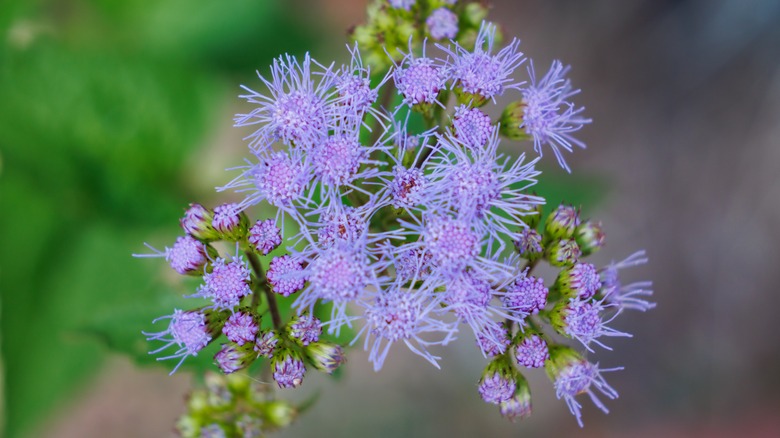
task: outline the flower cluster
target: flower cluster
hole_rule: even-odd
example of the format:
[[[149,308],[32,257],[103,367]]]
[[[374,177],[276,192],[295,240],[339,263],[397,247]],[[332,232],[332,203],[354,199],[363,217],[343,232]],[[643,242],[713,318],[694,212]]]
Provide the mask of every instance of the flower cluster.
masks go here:
[[[584,219],[577,207],[562,204],[542,218],[544,199],[531,192],[541,173],[537,166],[545,148],[551,149],[561,167],[570,171],[562,152],[585,146],[572,135],[589,121],[570,100],[575,94],[559,61],[540,80],[515,39],[502,46],[494,23],[465,26],[482,13],[476,3],[443,1],[388,1],[372,6],[367,25],[355,31],[356,46],[349,47],[350,62],[340,66],[287,55],[275,59],[268,75],[260,76],[261,88],[243,86],[253,110],[235,117],[235,126],[251,129],[247,137],[251,158],[221,190],[234,191],[243,199],[211,209],[193,203],[180,221],[185,234],[170,248],[150,255],[164,257],[176,272],[204,279],[193,296],[208,303],[190,311],[175,310],[165,331],[148,334],[148,340],[165,342],[156,352],[176,345],[177,366],[223,334],[227,340],[213,358],[225,375],[243,370],[261,357],[267,373],[282,388],[300,387],[309,367],[332,374],[344,360],[344,348],[328,340],[345,334],[367,351],[375,370],[380,370],[394,345],[401,344],[438,368],[440,359],[436,352],[465,330],[473,334],[479,352],[490,361],[479,381],[478,394],[511,420],[531,415],[530,389],[520,369],[545,368],[556,392],[582,425],[578,395],[585,393],[606,413],[597,393],[612,399],[618,395],[603,379],[600,368],[570,346],[555,341],[564,336],[590,353],[597,347],[609,349],[607,337],[630,336],[610,326],[623,311],[652,309],[650,282],[622,283],[620,270],[647,262],[644,251],[600,268],[585,259],[604,246],[605,236],[600,223]],[[423,33],[410,32],[402,43],[385,38],[381,63],[375,50],[377,40],[363,41],[379,25],[405,36],[404,23]],[[507,156],[498,150],[503,139],[532,141],[531,155]],[[506,107],[499,121],[493,121],[485,109],[504,96],[520,99]],[[260,203],[276,208],[276,216],[252,222],[248,214]],[[534,268],[543,261],[558,271],[553,283],[533,275]],[[213,242],[226,241],[235,253],[220,256]]]

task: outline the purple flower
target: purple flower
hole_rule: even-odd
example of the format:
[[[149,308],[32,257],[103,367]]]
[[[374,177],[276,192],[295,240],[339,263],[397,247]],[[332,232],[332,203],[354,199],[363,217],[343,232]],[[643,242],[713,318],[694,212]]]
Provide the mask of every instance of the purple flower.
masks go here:
[[[269,266],[267,278],[272,287],[274,292],[286,297],[304,288],[305,280],[302,264],[294,257],[290,255],[282,255],[284,256],[274,257]]]
[[[371,72],[369,68],[364,66],[360,52],[356,42],[353,47],[348,47],[351,56],[351,60],[348,66],[343,66],[336,79],[335,86],[339,96],[339,103],[354,112],[356,116],[360,117],[367,112],[371,114],[379,121],[387,118],[381,112],[372,108],[378,97],[378,89],[382,87],[389,78],[389,73],[372,89],[370,84]]]
[[[232,261],[228,263],[225,259],[219,258],[212,264],[211,272],[205,273],[203,277],[205,284],[200,287],[195,296],[211,299],[217,309],[231,309],[238,305],[241,299],[251,293],[251,289],[249,283],[251,277],[249,268],[244,260],[239,257],[233,257]]]
[[[504,353],[510,344],[509,334],[505,327],[498,325],[487,325],[484,332],[477,333],[477,345],[486,356],[491,357]]]
[[[508,400],[501,402],[499,405],[500,412],[503,417],[508,419],[513,422],[517,419],[521,419],[529,417],[532,411],[530,388],[524,377],[517,377],[516,388],[513,397]]]
[[[541,368],[549,358],[549,352],[547,342],[541,337],[535,334],[531,334],[523,337],[521,342],[517,346],[515,356],[518,364],[530,368]]]
[[[514,396],[516,387],[515,380],[506,372],[496,371],[492,373],[486,373],[479,382],[479,395],[488,403],[498,404],[506,401],[510,399]]]
[[[273,370],[273,377],[280,388],[295,388],[301,385],[306,371],[305,365],[298,354],[289,350],[284,350],[272,359]]]
[[[156,360],[180,359],[170,374],[174,374],[188,356],[196,356],[219,332],[221,325],[218,319],[200,310],[186,311],[175,309],[173,315],[156,318],[153,322],[163,319],[171,319],[168,328],[164,331],[156,333],[144,333],[147,337],[147,341],[162,341],[166,344],[148,354],[155,354],[175,344],[180,348],[172,355],[160,358]]]
[[[325,138],[335,122],[333,114],[336,109],[333,103],[335,97],[333,89],[335,77],[330,68],[324,68],[311,59],[307,52],[301,64],[296,58],[289,55],[275,59],[271,68],[271,76],[270,80],[258,75],[268,89],[269,95],[261,94],[245,86],[241,86],[250,94],[240,96],[258,107],[247,114],[238,114],[235,118],[235,127],[245,126],[260,125],[258,129],[248,137],[252,148],[260,152],[267,150],[272,142],[276,141],[306,149]],[[312,72],[312,63],[319,67],[321,71]]]
[[[437,307],[437,302],[430,299],[430,292],[423,288],[416,290],[408,290],[401,287],[401,282],[397,281],[387,290],[376,295],[374,302],[365,309],[366,326],[359,332],[358,336],[367,330],[364,348],[370,350],[369,359],[374,365],[374,370],[378,371],[382,366],[392,345],[396,342],[403,341],[411,351],[419,355],[438,368],[437,357],[428,352],[426,347],[433,345],[446,345],[453,337],[456,330],[453,325],[433,318],[432,311]],[[443,334],[443,338],[435,341],[424,339],[420,335],[436,332]]]
[[[338,207],[332,207],[322,213],[318,231],[318,243],[324,247],[331,247],[336,241],[353,242],[357,241],[363,237],[367,227],[366,219],[364,217],[366,212],[364,208],[360,210],[350,206],[339,205]]]
[[[394,71],[393,76],[397,90],[403,97],[404,103],[411,106],[437,103],[438,94],[440,90],[444,89],[447,78],[446,74],[442,68],[432,59],[426,57],[423,49],[423,56],[418,58],[414,56],[410,47],[409,53],[405,55],[401,62]]]
[[[584,427],[581,417],[581,405],[574,399],[577,395],[587,393],[596,406],[607,414],[608,410],[598,397],[596,391],[611,399],[618,398],[618,393],[601,377],[601,372],[621,370],[622,367],[603,370],[599,370],[598,364],[593,364],[582,359],[570,359],[561,364],[556,364],[552,369],[551,374],[558,399],[564,399],[571,413],[575,416],[580,427]]]
[[[238,204],[232,203],[226,203],[215,208],[212,223],[213,228],[225,238],[229,240],[237,240],[243,238],[246,232],[246,218],[242,213],[242,209]]]
[[[303,346],[307,346],[311,343],[317,342],[322,331],[322,322],[318,319],[307,314],[303,314],[293,321],[290,325],[290,337],[296,342]]]
[[[582,254],[575,240],[571,239],[562,239],[554,243],[549,249],[549,255],[548,259],[551,265],[559,267],[566,266],[572,266],[578,261]]]
[[[276,225],[276,221],[273,219],[268,219],[263,221],[257,221],[253,227],[249,230],[248,240],[251,246],[258,252],[264,255],[266,255],[280,245],[282,241],[281,231]]]
[[[197,276],[203,274],[203,270],[208,258],[215,252],[211,247],[188,235],[178,237],[172,248],[166,247],[164,252],[159,251],[147,244],[145,245],[155,254],[133,254],[134,257],[146,258],[149,257],[164,257],[165,259],[176,272],[182,275],[192,275]]]
[[[598,340],[600,336],[621,337],[632,337],[627,333],[621,332],[606,326],[619,315],[616,314],[606,321],[602,320],[601,314],[605,308],[602,301],[592,302],[573,299],[568,302],[561,302],[556,306],[551,319],[553,325],[558,332],[581,342],[589,351],[593,351],[588,344],[593,342],[608,350],[612,349]]]
[[[588,263],[579,262],[570,268],[562,270],[557,281],[562,292],[571,298],[577,298],[581,300],[586,300],[594,296],[601,286],[601,280],[595,266]]]
[[[606,302],[616,306],[619,309],[630,309],[642,311],[650,310],[656,306],[656,303],[650,302],[641,297],[647,297],[652,295],[652,282],[648,281],[644,281],[636,282],[624,285],[620,282],[619,275],[619,270],[647,263],[648,259],[644,250],[641,250],[634,253],[624,260],[616,263],[614,261],[599,271],[602,282],[602,294],[605,298]]]
[[[431,216],[427,222],[423,235],[424,242],[432,256],[432,260],[437,266],[449,271],[462,270],[479,255],[480,247],[480,240],[478,234],[473,230],[468,222],[444,216]]]
[[[531,80],[529,85],[522,90],[525,109],[522,122],[520,127],[533,137],[535,151],[543,156],[543,145],[547,145],[551,148],[557,159],[560,166],[568,172],[571,171],[563,156],[562,150],[573,152],[573,145],[585,149],[585,144],[571,135],[582,128],[586,124],[591,123],[591,119],[584,118],[580,115],[585,108],[576,106],[568,100],[581,90],[573,90],[569,80],[565,78],[570,67],[563,67],[562,62],[555,60],[550,69],[538,82],[532,61],[528,67],[528,72]]]
[[[417,0],[388,0],[388,4],[389,3],[391,7],[398,9],[403,9],[407,11],[411,10],[411,8],[415,5],[416,1]]]
[[[501,297],[502,303],[511,311],[523,314],[532,314],[544,309],[547,303],[547,298],[549,291],[542,279],[529,275],[524,272],[508,287],[506,291]]]
[[[520,232],[518,237],[514,242],[519,254],[525,258],[532,259],[537,258],[543,252],[543,248],[541,244],[542,240],[541,235],[535,229],[525,228]]]
[[[369,151],[359,143],[357,131],[349,133],[341,133],[330,136],[322,142],[315,145],[310,154],[314,172],[318,179],[326,186],[338,187],[346,185],[353,181],[357,175],[360,165],[366,162]]]
[[[229,340],[240,346],[244,345],[246,343],[253,343],[256,337],[258,330],[258,325],[253,315],[242,311],[238,311],[230,316],[223,327],[222,331]]]
[[[470,108],[465,105],[459,105],[455,110],[453,121],[454,132],[456,137],[465,145],[473,149],[479,149],[485,146],[491,137],[495,128],[492,124],[489,116],[477,108]]]
[[[545,224],[545,234],[547,238],[564,238],[568,239],[572,237],[576,228],[580,225],[579,211],[576,207],[561,204],[549,215]]]
[[[450,39],[455,38],[458,32],[458,16],[447,8],[442,7],[433,11],[426,20],[428,31],[432,38],[436,40],[440,40],[445,38]]]
[[[422,170],[416,167],[408,168],[399,165],[394,167],[393,172],[393,179],[389,182],[388,186],[393,199],[393,206],[396,208],[412,208],[419,204],[424,197],[428,182]]]
[[[338,244],[325,251],[310,264],[309,271],[309,281],[321,299],[337,301],[348,301],[357,298],[368,284],[370,280],[369,268],[366,260],[359,253],[354,251],[347,245]]]
[[[305,350],[313,365],[319,370],[331,374],[343,363],[346,362],[343,349],[340,345],[322,342],[313,342]]]
[[[516,82],[512,76],[515,69],[524,61],[523,54],[518,51],[519,41],[515,39],[496,54],[492,55],[496,29],[495,25],[483,22],[476,39],[474,50],[468,51],[456,43],[454,50],[439,45],[450,57],[446,69],[449,75],[453,80],[455,88],[466,95],[466,99],[460,99],[466,104],[472,99],[476,105],[480,105],[489,99],[494,100],[496,96],[500,96],[506,88],[519,88],[522,82]]]

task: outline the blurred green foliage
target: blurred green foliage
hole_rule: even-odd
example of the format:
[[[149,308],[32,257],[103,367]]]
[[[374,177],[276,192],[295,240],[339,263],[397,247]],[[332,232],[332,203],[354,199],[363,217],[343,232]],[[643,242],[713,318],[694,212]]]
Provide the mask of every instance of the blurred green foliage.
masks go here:
[[[182,183],[184,163],[217,122],[229,124],[227,115],[214,113],[239,80],[228,75],[249,75],[283,51],[297,52],[310,41],[311,26],[291,20],[278,1],[100,0],[6,0],[0,10],[0,212],[1,334],[5,437],[23,436],[99,367],[107,348],[127,352],[141,361],[152,362],[140,330],[153,328],[151,319],[172,312],[185,285],[165,284],[160,264],[133,260],[129,254],[162,229],[165,242],[174,241],[177,219],[193,195]],[[193,366],[212,361],[207,351],[201,361],[194,361]]]

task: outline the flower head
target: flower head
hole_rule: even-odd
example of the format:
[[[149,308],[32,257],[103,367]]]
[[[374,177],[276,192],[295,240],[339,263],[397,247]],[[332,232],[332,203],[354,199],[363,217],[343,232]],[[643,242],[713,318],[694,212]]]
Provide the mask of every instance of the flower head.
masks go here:
[[[205,283],[194,296],[199,296],[212,300],[216,308],[223,309],[231,309],[238,305],[241,299],[251,293],[251,289],[249,285],[250,277],[250,271],[245,261],[239,257],[235,257],[229,262],[222,258],[217,258],[212,265],[211,272],[206,272],[203,277]]]
[[[594,296],[601,286],[601,280],[595,266],[589,263],[579,262],[570,267],[561,271],[557,281],[559,287],[562,293],[571,298],[577,298],[581,300],[586,300]]]
[[[496,96],[501,96],[506,88],[519,88],[522,82],[517,83],[512,76],[515,69],[524,61],[523,54],[518,51],[519,41],[515,39],[496,54],[492,54],[496,30],[495,25],[483,22],[476,39],[474,50],[470,51],[465,49],[456,43],[454,50],[439,46],[448,53],[451,59],[448,59],[447,70],[453,80],[456,91],[461,93],[463,103],[471,102],[479,106],[487,100],[494,100]]]
[[[510,400],[514,395],[516,388],[516,384],[513,370],[504,357],[498,357],[487,366],[479,383],[478,390],[483,400],[488,403],[497,404]]]
[[[515,357],[518,364],[530,368],[541,368],[549,358],[549,354],[547,342],[541,337],[535,334],[528,334],[530,335],[523,336],[521,341],[516,347]]]
[[[303,314],[294,320],[289,327],[290,330],[289,335],[295,342],[303,346],[307,346],[311,343],[317,342],[322,331],[322,322],[318,319],[307,314]]]
[[[277,334],[274,330],[265,330],[258,333],[255,343],[254,349],[258,356],[262,356],[268,358],[272,358],[279,342],[279,338]]]
[[[215,354],[214,358],[217,365],[225,374],[230,374],[247,367],[256,359],[257,355],[254,353],[252,344],[247,344],[242,346],[234,343],[224,343],[219,351]]]
[[[186,233],[202,241],[210,241],[218,239],[218,235],[212,226],[213,212],[206,208],[202,205],[197,203],[192,203],[186,211],[184,216],[180,220],[180,225]]]
[[[220,237],[233,241],[241,239],[245,236],[247,229],[247,218],[238,204],[232,203],[228,203],[215,207],[212,223],[213,228],[220,234]]]
[[[296,258],[290,255],[282,255],[284,256],[274,257],[270,264],[267,275],[268,281],[271,285],[274,292],[286,297],[302,289],[305,284],[305,278],[302,265]]]
[[[532,314],[544,309],[547,303],[547,298],[549,291],[542,279],[523,273],[508,287],[506,292],[500,297],[507,309],[524,314]]]
[[[559,302],[553,311],[551,322],[553,326],[559,333],[579,341],[591,352],[590,343],[593,342],[608,350],[612,349],[597,339],[602,336],[618,337],[632,337],[627,333],[621,332],[606,326],[618,315],[616,314],[606,321],[602,319],[602,313],[605,308],[603,301],[584,301],[577,299],[573,299],[567,302]]]
[[[455,136],[465,145],[473,149],[479,149],[485,146],[491,137],[495,127],[492,125],[490,117],[477,108],[470,108],[464,104],[456,108],[453,120],[453,124]]]
[[[205,310],[183,311],[175,308],[173,315],[159,318],[155,320],[166,319],[170,320],[168,327],[165,331],[154,333],[144,333],[147,337],[147,341],[164,341],[165,345],[149,353],[155,354],[175,344],[180,348],[172,355],[156,359],[163,360],[174,358],[181,359],[170,374],[174,373],[188,356],[195,356],[218,335],[224,323],[224,314]]]
[[[280,245],[282,241],[281,230],[278,228],[274,219],[268,219],[266,220],[258,221],[250,228],[249,232],[248,241],[252,248],[261,254],[266,255]]]
[[[231,315],[226,322],[222,330],[222,331],[229,340],[240,346],[244,345],[246,343],[254,343],[258,330],[258,325],[255,317],[250,313],[242,311],[238,311]]]
[[[404,103],[410,106],[428,104],[432,104],[438,102],[438,92],[445,88],[445,84],[447,77],[442,68],[433,59],[425,57],[424,52],[422,57],[415,57],[410,48],[409,52],[395,69],[393,76],[397,90],[403,97]]]
[[[573,96],[578,94],[580,90],[573,90],[569,80],[565,76],[570,68],[555,60],[550,69],[538,82],[532,61],[527,69],[531,80],[529,85],[522,90],[525,107],[523,118],[520,128],[524,130],[533,138],[535,151],[543,156],[543,146],[549,146],[558,160],[559,165],[567,171],[571,171],[563,156],[562,150],[572,152],[574,146],[585,148],[585,144],[571,135],[592,121],[582,117],[583,106],[578,108],[569,100]]]
[[[436,40],[455,38],[458,32],[458,18],[456,14],[447,8],[442,7],[433,11],[426,20],[426,26],[431,37]]]
[[[280,388],[295,388],[301,385],[306,371],[305,366],[298,353],[285,349],[279,354],[275,356],[272,361],[273,371],[273,377]]]
[[[647,301],[644,297],[648,297],[652,295],[652,282],[648,281],[641,281],[628,284],[622,284],[619,277],[619,271],[624,268],[636,266],[647,263],[648,259],[644,250],[641,250],[634,253],[625,259],[619,262],[614,261],[599,271],[602,282],[601,294],[605,297],[606,302],[614,305],[619,309],[630,309],[642,311],[646,311],[655,307],[656,303]]]

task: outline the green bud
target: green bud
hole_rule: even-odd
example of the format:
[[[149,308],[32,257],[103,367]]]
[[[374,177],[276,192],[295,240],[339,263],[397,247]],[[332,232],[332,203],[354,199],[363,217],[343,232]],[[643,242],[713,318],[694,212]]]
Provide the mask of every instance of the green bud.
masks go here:
[[[512,140],[523,141],[530,139],[530,137],[525,130],[521,126],[523,122],[526,104],[521,101],[515,101],[506,106],[502,112],[499,122],[500,124],[500,134]]]
[[[281,400],[276,400],[265,404],[264,409],[265,418],[267,419],[268,423],[277,428],[283,428],[289,425],[296,417],[298,413],[297,409],[292,405],[285,401]]]
[[[309,345],[305,348],[306,355],[313,366],[317,369],[328,374],[332,374],[338,367],[346,361],[342,347],[336,344],[325,342],[316,342]]]
[[[581,255],[581,252],[575,241],[571,239],[564,239],[551,242],[546,246],[547,250],[546,254],[546,258],[551,265],[559,267],[568,266],[573,266],[578,260]]]
[[[463,20],[466,24],[472,26],[470,27],[479,28],[483,20],[487,17],[488,13],[488,9],[484,6],[475,2],[473,2],[468,4],[462,14]]]
[[[544,230],[545,238],[550,240],[565,239],[569,239],[573,237],[575,229],[580,224],[579,211],[574,207],[561,204],[558,208],[549,215],[546,221]]]
[[[228,389],[235,395],[245,395],[249,390],[252,380],[248,375],[244,374],[231,374],[226,376],[227,384]]]
[[[545,370],[550,380],[555,381],[560,372],[575,362],[580,362],[584,361],[581,355],[575,350],[567,346],[555,344],[548,345],[550,357],[545,363]]]
[[[377,46],[378,44],[377,38],[375,30],[372,27],[365,25],[355,27],[351,35],[353,40],[358,43],[359,47],[365,49]]]
[[[583,257],[594,253],[604,246],[605,238],[601,222],[593,222],[589,220],[581,224],[576,228],[574,233],[575,239],[581,250]]]
[[[189,396],[187,402],[187,408],[189,413],[193,415],[197,415],[205,413],[209,409],[208,400],[208,395],[207,391],[203,390],[194,390]]]
[[[516,389],[512,398],[499,404],[499,409],[502,416],[514,422],[518,419],[523,419],[529,417],[532,411],[531,396],[530,387],[527,381],[521,373],[517,372],[515,381]]]
[[[516,249],[522,258],[531,261],[537,260],[542,257],[544,249],[542,245],[542,237],[534,228],[529,228],[522,231],[514,242]]]
[[[455,88],[455,92],[458,102],[458,103],[470,106],[470,107],[475,108],[481,107],[487,103],[489,99],[487,97],[477,94],[467,93],[463,91],[462,87],[458,84]]]
[[[201,437],[201,428],[202,426],[200,421],[194,417],[190,415],[183,415],[177,420],[176,425],[176,429],[179,434],[182,438],[197,438]]]

